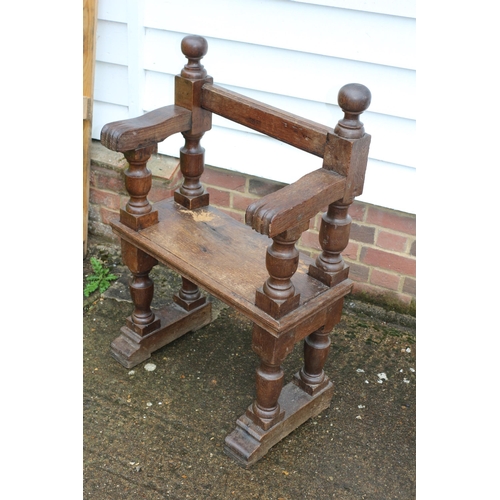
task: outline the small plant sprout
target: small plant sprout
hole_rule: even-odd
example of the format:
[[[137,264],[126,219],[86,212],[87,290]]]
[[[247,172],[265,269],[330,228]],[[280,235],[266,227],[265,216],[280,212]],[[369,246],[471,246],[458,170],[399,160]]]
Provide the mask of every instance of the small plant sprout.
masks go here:
[[[90,261],[93,269],[94,273],[86,277],[86,285],[84,289],[84,295],[87,297],[92,293],[98,289],[101,294],[108,289],[112,281],[116,280],[118,276],[111,274],[109,269],[105,268],[102,262],[95,257],[91,257]]]

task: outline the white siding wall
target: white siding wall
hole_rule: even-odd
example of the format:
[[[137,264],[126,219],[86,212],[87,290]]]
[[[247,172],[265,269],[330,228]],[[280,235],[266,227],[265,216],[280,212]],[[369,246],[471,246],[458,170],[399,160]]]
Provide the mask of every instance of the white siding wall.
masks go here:
[[[334,126],[342,114],[336,103],[339,88],[346,83],[359,82],[369,87],[372,93],[372,104],[362,119],[372,139],[364,193],[358,200],[410,213],[416,213],[415,166],[415,0],[99,0],[93,137],[99,140],[101,127],[108,122],[135,116],[173,102],[174,80],[186,61],[180,50],[180,43],[185,34],[198,34],[208,38],[209,50],[202,62],[217,84],[321,123]],[[205,135],[202,144],[206,150],[206,164],[289,183],[321,165],[322,160],[214,115],[212,130]],[[184,141],[179,135],[168,139],[158,147],[160,153],[176,156]]]

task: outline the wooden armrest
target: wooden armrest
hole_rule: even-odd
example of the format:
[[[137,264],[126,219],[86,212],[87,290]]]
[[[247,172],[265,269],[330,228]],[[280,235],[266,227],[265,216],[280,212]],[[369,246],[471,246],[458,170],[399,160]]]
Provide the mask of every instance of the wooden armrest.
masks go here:
[[[275,192],[265,196],[248,207],[246,211],[245,222],[255,230],[272,238],[287,230],[295,227],[315,216],[321,209],[343,197],[346,183],[346,178],[332,171],[321,168],[304,176],[297,181]]]
[[[169,105],[147,113],[141,116],[135,118],[118,121],[106,124],[101,131],[101,143],[110,150],[121,152],[129,151],[137,149],[161,142],[171,135],[180,132],[191,130],[191,111],[182,107],[175,105]]]

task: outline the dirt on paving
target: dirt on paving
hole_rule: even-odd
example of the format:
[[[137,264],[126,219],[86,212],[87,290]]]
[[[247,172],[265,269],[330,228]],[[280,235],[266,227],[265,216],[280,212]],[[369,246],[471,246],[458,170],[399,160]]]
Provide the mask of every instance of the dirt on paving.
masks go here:
[[[332,344],[325,371],[334,382],[335,392],[331,405],[317,417],[309,420],[272,448],[265,457],[246,471],[223,453],[224,437],[234,429],[236,420],[253,400],[257,357],[251,350],[251,321],[213,298],[214,321],[202,329],[187,334],[152,354],[150,359],[131,369],[125,368],[110,356],[110,344],[117,336],[132,308],[127,284],[129,272],[121,263],[119,246],[92,238],[84,265],[84,276],[91,274],[90,257],[96,256],[119,277],[103,295],[96,292],[84,300],[83,342],[84,406],[83,497],[96,500],[119,499],[267,499],[410,500],[415,498],[416,380],[415,318],[366,303],[349,296],[345,300],[343,318],[331,334]],[[153,307],[163,306],[180,285],[180,277],[159,264],[151,274],[156,286]],[[285,384],[303,363],[302,347],[299,343],[283,364]]]

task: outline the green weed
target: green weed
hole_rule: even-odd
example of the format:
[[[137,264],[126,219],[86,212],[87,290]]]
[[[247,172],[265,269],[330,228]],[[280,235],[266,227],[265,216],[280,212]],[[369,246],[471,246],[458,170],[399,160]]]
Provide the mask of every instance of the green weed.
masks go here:
[[[94,273],[86,277],[86,284],[84,290],[84,295],[87,297],[92,293],[98,289],[101,294],[108,289],[112,281],[116,280],[119,277],[110,273],[110,270],[105,267],[102,262],[94,257],[91,257],[90,260]]]

